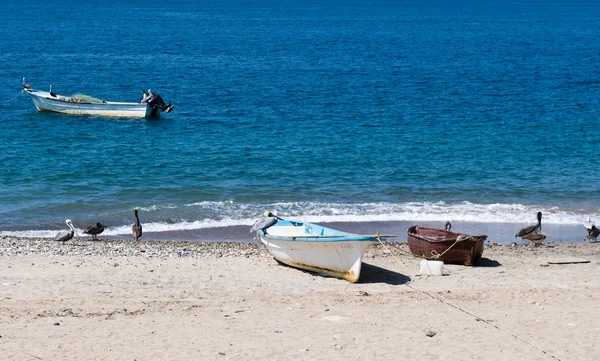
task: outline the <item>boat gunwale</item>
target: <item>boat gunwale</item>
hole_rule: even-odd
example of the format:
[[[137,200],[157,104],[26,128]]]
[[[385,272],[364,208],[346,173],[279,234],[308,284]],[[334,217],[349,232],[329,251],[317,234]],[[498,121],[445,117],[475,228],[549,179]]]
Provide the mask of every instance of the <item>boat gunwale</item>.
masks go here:
[[[358,235],[354,236],[350,235],[330,236],[326,237],[312,236],[277,236],[266,233],[262,230],[260,230],[262,237],[267,240],[281,241],[300,242],[314,242],[312,243],[320,242],[324,243],[341,242],[349,242],[353,241],[358,242],[379,242],[375,237],[363,235]]]
[[[268,233],[263,229],[258,231],[261,237],[267,240],[297,242],[307,242],[316,243],[320,242],[324,243],[343,242],[378,242],[377,238],[373,236],[367,235],[354,234],[307,222],[303,222],[290,220],[285,220],[291,224],[282,227],[291,227],[294,224],[301,224],[311,226],[317,226],[323,229],[329,229],[340,234],[320,235],[304,234],[295,236],[289,235],[275,235]]]
[[[457,238],[460,236],[468,237],[458,242],[483,242],[487,239],[487,235],[480,235],[474,236],[462,233],[455,232],[449,231],[433,228],[425,227],[421,227],[416,225],[407,229],[407,234],[414,237],[427,242],[430,243],[436,244],[448,242],[456,242]],[[442,233],[456,235],[452,238],[445,238],[437,240],[410,231],[415,228],[415,232],[418,229],[433,230]]]
[[[27,89],[25,90],[29,95],[64,104],[75,105],[115,105],[138,106],[143,106],[147,107],[148,105],[147,103],[125,102],[102,100],[99,102],[77,102],[64,100],[49,96],[44,95],[46,94],[50,95],[48,92],[31,89]],[[74,98],[71,96],[57,94],[57,98],[59,96],[67,98]]]

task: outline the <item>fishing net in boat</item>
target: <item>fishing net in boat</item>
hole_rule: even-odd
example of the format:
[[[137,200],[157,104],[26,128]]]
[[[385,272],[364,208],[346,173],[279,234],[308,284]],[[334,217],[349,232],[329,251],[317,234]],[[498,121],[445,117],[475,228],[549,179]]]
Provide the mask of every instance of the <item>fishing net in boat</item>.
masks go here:
[[[100,99],[95,98],[84,94],[78,93],[75,94],[71,96],[72,101],[76,102],[95,103],[102,103],[104,102]]]

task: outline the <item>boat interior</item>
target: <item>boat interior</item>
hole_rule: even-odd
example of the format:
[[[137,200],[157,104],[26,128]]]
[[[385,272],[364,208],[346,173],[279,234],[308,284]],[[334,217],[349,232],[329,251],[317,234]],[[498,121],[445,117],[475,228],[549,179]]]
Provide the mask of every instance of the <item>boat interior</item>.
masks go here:
[[[347,236],[348,234],[344,232],[333,229],[320,226],[315,224],[291,221],[284,220],[277,222],[274,226],[267,228],[266,233],[273,236],[282,237],[297,237],[309,235],[312,236]]]

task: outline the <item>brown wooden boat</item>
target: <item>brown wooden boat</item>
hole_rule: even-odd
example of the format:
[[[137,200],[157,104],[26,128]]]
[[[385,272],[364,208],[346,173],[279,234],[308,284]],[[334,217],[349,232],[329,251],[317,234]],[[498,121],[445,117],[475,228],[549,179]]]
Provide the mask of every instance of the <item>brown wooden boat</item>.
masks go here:
[[[407,241],[410,251],[417,256],[432,260],[439,260],[447,263],[467,265],[473,265],[481,258],[484,246],[484,242],[487,238],[487,235],[472,236],[440,229],[422,227],[415,225],[407,230],[408,236]]]

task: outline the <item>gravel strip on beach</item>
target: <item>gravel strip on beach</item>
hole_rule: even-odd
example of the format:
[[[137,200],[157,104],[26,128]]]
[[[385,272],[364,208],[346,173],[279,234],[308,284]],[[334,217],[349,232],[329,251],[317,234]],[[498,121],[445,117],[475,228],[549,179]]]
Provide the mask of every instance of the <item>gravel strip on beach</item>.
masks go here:
[[[95,256],[162,258],[185,257],[197,258],[216,257],[271,257],[266,247],[261,242],[191,242],[169,241],[144,241],[137,243],[115,239],[102,239],[95,241],[82,238],[62,243],[49,238],[37,238],[6,236],[0,236],[0,256],[20,256],[33,255],[56,256]],[[600,255],[600,243],[560,243],[547,243],[539,248],[521,244],[504,245],[486,244],[483,258],[492,258],[497,255],[524,254],[522,253],[585,256]],[[380,244],[373,245],[367,252],[366,258],[384,257],[412,257],[406,243],[392,242],[384,242],[385,248]]]
[[[189,242],[155,241],[135,243],[131,241],[104,239],[95,241],[80,239],[63,243],[54,241],[49,238],[5,237],[0,237],[0,256],[17,256],[34,255],[57,256],[91,256],[138,257],[153,258],[186,257],[200,258],[205,257],[234,257],[267,256],[268,252],[264,246],[257,242]]]

